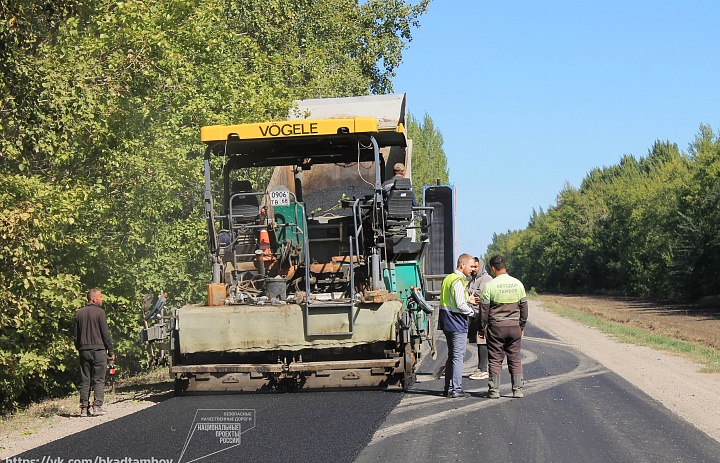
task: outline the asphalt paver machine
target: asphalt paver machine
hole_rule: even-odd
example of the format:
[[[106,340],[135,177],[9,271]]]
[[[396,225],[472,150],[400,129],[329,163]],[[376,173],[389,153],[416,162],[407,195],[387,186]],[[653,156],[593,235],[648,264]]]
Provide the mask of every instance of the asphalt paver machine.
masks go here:
[[[297,101],[293,117],[277,122],[202,127],[200,137],[205,146],[205,204],[212,275],[206,303],[176,308],[160,322],[143,330],[144,340],[163,343],[169,353],[171,374],[175,377],[177,393],[291,390],[310,388],[406,388],[412,386],[423,343],[433,348],[434,308],[425,301],[425,286],[420,262],[426,249],[432,208],[415,206],[410,179],[398,179],[387,191],[383,186],[396,162],[404,163],[409,174],[412,168],[411,142],[406,135],[405,94]],[[253,185],[251,172],[273,168],[267,185]]]

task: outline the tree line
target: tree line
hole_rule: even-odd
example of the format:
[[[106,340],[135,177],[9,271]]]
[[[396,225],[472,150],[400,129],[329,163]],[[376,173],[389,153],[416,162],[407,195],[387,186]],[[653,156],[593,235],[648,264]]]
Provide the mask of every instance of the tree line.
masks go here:
[[[144,366],[145,355],[138,341],[139,307],[143,294],[167,291],[174,304],[202,301],[209,275],[202,203],[203,189],[200,126],[284,119],[295,99],[381,94],[393,91],[392,79],[429,0],[412,3],[399,0],[193,0],[19,0],[0,3],[0,306],[0,413],[28,401],[73,390],[77,361],[70,333],[75,310],[84,304],[84,292],[93,287],[102,288],[111,331],[117,346],[119,371],[137,370]]]
[[[715,134],[710,126],[702,125],[686,152],[680,151],[675,143],[656,141],[643,158],[624,155],[616,165],[594,169],[587,174],[578,189],[568,185],[558,194],[556,204],[546,210],[534,211],[526,228],[494,235],[487,255],[505,254],[512,274],[539,291],[607,293],[691,301],[707,296],[718,296],[720,286],[720,133]]]

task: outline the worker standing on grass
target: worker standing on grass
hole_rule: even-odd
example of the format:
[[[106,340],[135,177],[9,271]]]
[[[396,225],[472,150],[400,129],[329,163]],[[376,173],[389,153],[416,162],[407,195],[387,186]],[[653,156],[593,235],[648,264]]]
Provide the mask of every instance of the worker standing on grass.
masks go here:
[[[466,286],[474,265],[474,258],[468,254],[463,254],[458,258],[456,270],[445,278],[442,283],[441,292],[439,325],[443,331],[447,342],[448,354],[445,369],[445,383],[443,395],[452,398],[463,398],[470,396],[462,390],[462,372],[466,347],[468,327],[468,315],[475,313],[469,304],[475,304],[479,301],[477,297],[468,295]]]
[[[472,380],[480,380],[488,378],[488,351],[485,332],[479,329],[479,317],[480,307],[479,302],[471,306],[475,313],[470,319],[468,333],[468,342],[477,344],[478,352],[478,367],[468,378]],[[468,294],[480,297],[483,289],[486,283],[492,280],[486,269],[484,261],[478,257],[474,257],[473,271],[471,274],[471,279],[468,285]]]
[[[480,329],[486,331],[489,359],[489,381],[488,398],[499,398],[500,375],[502,370],[503,357],[507,355],[508,368],[511,376],[513,397],[518,398],[523,397],[523,374],[521,360],[521,341],[528,315],[528,307],[525,289],[522,283],[508,274],[503,256],[497,255],[491,258],[489,262],[494,279],[488,282],[483,289],[481,296]]]

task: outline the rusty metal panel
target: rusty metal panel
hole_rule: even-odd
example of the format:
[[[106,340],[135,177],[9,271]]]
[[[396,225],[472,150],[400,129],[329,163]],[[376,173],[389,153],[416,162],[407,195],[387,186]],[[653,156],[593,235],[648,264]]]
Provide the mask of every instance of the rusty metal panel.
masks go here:
[[[385,178],[393,176],[392,165],[397,162],[405,162],[408,177],[411,177],[411,160],[405,148],[408,142],[405,132],[407,125],[406,94],[389,94],[387,95],[372,95],[355,97],[309,99],[296,101],[297,108],[291,111],[288,119],[333,119],[353,117],[372,117],[377,120],[379,132],[374,134],[381,146],[381,154],[386,163]],[[301,173],[305,194],[335,186],[346,185],[365,185],[365,179],[374,179],[377,165],[360,163],[361,165],[349,168],[332,164],[315,165],[312,170]],[[282,177],[279,173],[274,180],[279,183]]]
[[[384,290],[365,291],[362,295],[362,301],[366,303],[382,303],[388,301],[398,301],[398,296],[396,292],[391,292]]]
[[[204,364],[202,365],[178,365],[171,367],[171,373],[191,373],[195,374],[204,373],[247,373],[254,372],[279,373],[283,371],[283,365],[279,364]]]
[[[387,368],[395,368],[399,366],[401,358],[390,358],[388,359],[373,359],[355,360],[339,361],[317,362],[299,362],[291,363],[288,367],[288,372],[315,371],[349,369],[362,369],[386,367]]]
[[[315,274],[326,273],[332,273],[340,271],[342,265],[338,263],[314,263],[310,265],[310,272]]]

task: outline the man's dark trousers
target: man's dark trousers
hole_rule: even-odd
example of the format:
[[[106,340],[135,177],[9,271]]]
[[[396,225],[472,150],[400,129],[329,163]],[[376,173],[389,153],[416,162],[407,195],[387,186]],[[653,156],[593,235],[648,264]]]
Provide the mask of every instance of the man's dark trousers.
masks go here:
[[[80,399],[82,408],[88,408],[90,390],[94,391],[94,401],[93,406],[98,407],[102,406],[104,402],[104,388],[105,374],[107,366],[107,353],[105,349],[101,350],[90,349],[79,351],[81,376]]]
[[[508,369],[511,374],[523,374],[521,359],[521,339],[522,335],[520,326],[516,324],[510,326],[491,323],[488,327],[486,336],[488,350],[489,364],[489,375],[501,375],[503,358],[506,353],[507,356]]]

